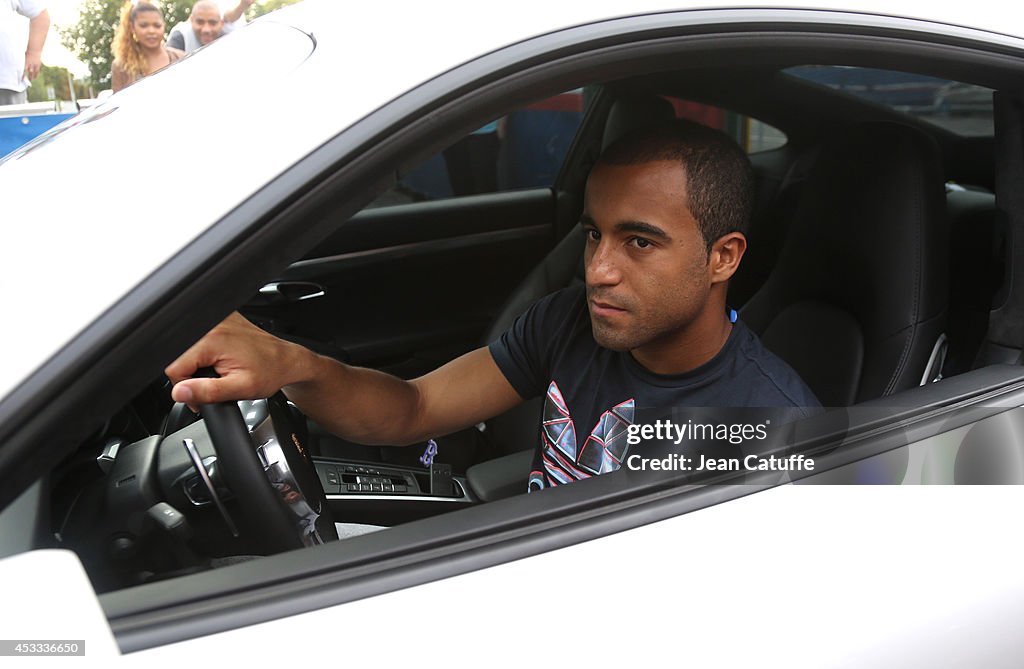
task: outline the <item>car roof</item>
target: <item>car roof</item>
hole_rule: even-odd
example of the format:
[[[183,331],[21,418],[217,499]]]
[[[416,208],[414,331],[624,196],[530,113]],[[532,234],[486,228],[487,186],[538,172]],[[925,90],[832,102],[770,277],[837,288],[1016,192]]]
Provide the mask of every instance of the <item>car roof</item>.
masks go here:
[[[365,3],[358,8],[329,0],[307,0],[256,21],[160,73],[138,83],[52,130],[0,163],[0,189],[5,195],[6,238],[2,258],[6,270],[0,278],[6,313],[39,317],[36,327],[7,327],[0,337],[0,399],[90,323],[205,230],[313,150],[391,100],[446,71],[496,49],[534,36],[616,17],[673,10],[678,3],[520,3],[496,22],[473,5],[413,2],[397,11],[388,3]],[[992,30],[1021,29],[1020,9],[992,4],[993,12],[978,10],[986,4],[938,6],[921,2],[846,2],[862,24],[883,24],[863,11],[890,12]],[[713,17],[722,22],[780,18],[772,3],[745,2],[743,11],[725,9]],[[842,21],[852,17],[803,11],[817,2],[790,2],[792,21]],[[704,9],[718,11],[712,2],[690,9],[694,23],[709,19]],[[1019,48],[1018,41],[992,33],[984,38]]]

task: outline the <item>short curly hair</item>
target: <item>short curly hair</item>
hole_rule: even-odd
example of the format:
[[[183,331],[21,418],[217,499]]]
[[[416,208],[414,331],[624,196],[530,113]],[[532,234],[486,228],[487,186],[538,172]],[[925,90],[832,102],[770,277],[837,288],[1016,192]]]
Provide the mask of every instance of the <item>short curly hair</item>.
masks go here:
[[[691,121],[676,120],[661,123],[634,131],[615,141],[599,158],[598,164],[617,165],[634,165],[659,161],[677,161],[684,167],[687,181],[688,208],[697,222],[708,253],[716,240],[731,232],[746,233],[752,213],[754,194],[754,180],[752,166],[745,152],[729,137],[721,132]]]

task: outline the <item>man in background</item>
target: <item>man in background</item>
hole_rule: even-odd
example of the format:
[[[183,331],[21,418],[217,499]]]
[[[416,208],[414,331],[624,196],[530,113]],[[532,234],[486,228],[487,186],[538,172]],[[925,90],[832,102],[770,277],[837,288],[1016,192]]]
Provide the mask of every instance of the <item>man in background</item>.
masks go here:
[[[41,54],[50,24],[50,20],[47,10],[41,0],[0,0],[0,105],[22,104],[28,101],[26,91],[30,82],[38,75],[42,65]],[[26,42],[24,21],[21,17],[28,18],[28,37]]]
[[[232,10],[222,15],[220,7],[214,0],[198,0],[193,6],[188,21],[177,24],[171,29],[168,39],[168,46],[187,52],[191,52],[213,41],[222,35],[245,24],[244,12],[253,4],[254,0],[240,0]]]

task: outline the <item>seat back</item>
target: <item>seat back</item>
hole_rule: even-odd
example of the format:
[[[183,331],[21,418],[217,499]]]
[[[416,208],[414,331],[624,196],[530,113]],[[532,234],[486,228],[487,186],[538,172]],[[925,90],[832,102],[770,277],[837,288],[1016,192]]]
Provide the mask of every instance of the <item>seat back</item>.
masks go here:
[[[844,406],[898,392],[920,384],[936,344],[946,327],[948,292],[948,234],[941,163],[937,144],[921,131],[900,124],[881,122],[855,125],[825,144],[807,184],[777,266],[764,285],[740,312],[746,323],[761,336],[766,346],[790,364],[802,376],[825,406]]]

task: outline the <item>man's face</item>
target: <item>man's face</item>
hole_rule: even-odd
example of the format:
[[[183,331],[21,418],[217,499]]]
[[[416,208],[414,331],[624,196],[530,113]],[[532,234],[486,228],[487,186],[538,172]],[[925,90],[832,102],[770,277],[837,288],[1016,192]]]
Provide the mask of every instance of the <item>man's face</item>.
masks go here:
[[[193,29],[201,44],[205,45],[213,41],[219,37],[223,28],[223,21],[219,13],[215,8],[203,5],[196,5],[192,10],[190,17],[190,22]]]
[[[674,341],[707,307],[712,278],[705,242],[688,207],[685,170],[678,162],[658,161],[635,165],[598,165],[588,179],[582,221],[587,239],[585,255],[587,296],[594,338],[600,346],[619,351],[631,351]]]

